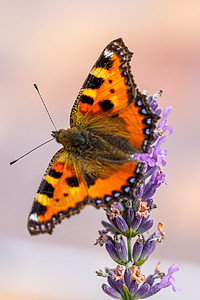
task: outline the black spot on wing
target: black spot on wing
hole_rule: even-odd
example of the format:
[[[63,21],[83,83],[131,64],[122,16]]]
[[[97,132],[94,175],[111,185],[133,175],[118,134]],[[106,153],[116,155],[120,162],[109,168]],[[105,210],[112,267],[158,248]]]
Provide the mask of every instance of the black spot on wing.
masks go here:
[[[95,89],[99,89],[102,84],[104,83],[104,79],[103,78],[99,78],[93,75],[89,74],[88,77],[83,85],[84,90],[86,88]]]
[[[61,177],[63,173],[59,172],[55,171],[57,170],[52,169],[50,170],[48,175],[49,175],[54,178],[60,178]]]
[[[75,176],[67,178],[66,177],[67,184],[71,187],[78,187],[79,185],[78,178]]]
[[[80,102],[90,104],[88,105],[93,105],[94,101],[95,100],[91,97],[86,95],[82,95],[80,98]]]
[[[45,179],[43,179],[38,190],[38,193],[46,195],[50,198],[52,198],[53,197],[54,189],[52,185],[48,183]]]
[[[99,103],[99,104],[104,112],[105,112],[113,108],[114,106],[114,104],[109,100],[104,100],[100,102]]]
[[[88,188],[92,185],[94,185],[97,178],[94,178],[93,176],[93,178],[86,173],[84,174],[84,178],[87,184]]]
[[[112,61],[110,56],[106,57],[103,55],[101,55],[97,61],[95,65],[96,69],[98,67],[107,69],[108,70],[112,67],[113,61]]]
[[[47,208],[48,207],[44,206],[37,201],[36,200],[33,204],[30,214],[35,213],[38,215],[44,215],[47,209]]]

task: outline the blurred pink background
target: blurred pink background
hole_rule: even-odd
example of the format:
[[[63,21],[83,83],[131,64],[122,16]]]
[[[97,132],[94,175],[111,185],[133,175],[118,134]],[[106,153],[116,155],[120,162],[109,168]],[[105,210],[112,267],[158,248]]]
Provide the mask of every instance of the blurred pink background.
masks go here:
[[[88,207],[83,210],[81,214],[65,220],[55,228],[52,236],[47,235],[31,237],[26,228],[27,217],[38,186],[45,170],[53,154],[59,149],[59,145],[53,142],[41,148],[12,166],[8,163],[51,137],[52,126],[32,84],[36,81],[57,128],[68,128],[70,110],[82,84],[99,55],[106,45],[114,39],[122,37],[128,47],[134,54],[131,65],[135,80],[140,90],[146,89],[150,95],[163,88],[164,93],[160,100],[160,107],[173,106],[169,121],[174,130],[174,135],[170,137],[165,145],[168,151],[166,172],[168,184],[162,186],[156,194],[155,201],[158,207],[152,214],[156,224],[161,220],[165,225],[166,238],[153,255],[155,260],[174,262],[199,263],[200,244],[199,235],[199,206],[200,130],[199,119],[200,103],[199,99],[200,79],[200,1],[191,0],[107,1],[50,1],[9,1],[1,1],[0,20],[1,37],[0,42],[0,79],[1,101],[0,117],[1,121],[1,201],[0,236],[3,244],[7,245],[11,257],[15,257],[15,246],[19,244],[32,245],[38,249],[42,245],[50,249],[55,246],[72,247],[81,251],[90,251],[107,255],[104,250],[93,246],[98,230],[102,228],[100,222],[104,217],[104,212]],[[23,299],[24,290],[11,291],[3,286],[1,279],[0,288],[1,299]],[[91,298],[82,295],[81,299],[93,299],[98,292],[99,299],[108,299],[98,287]],[[0,278],[8,279],[12,271],[12,261],[7,269],[7,277],[0,272]],[[33,295],[31,291],[26,299],[47,299],[37,294]],[[182,294],[175,295],[171,291],[170,297],[184,299],[184,288]],[[0,253],[0,261],[5,261],[3,249]],[[34,260],[34,251],[27,260]],[[103,260],[97,268],[104,268]],[[72,295],[68,299],[79,299]],[[41,258],[47,254],[41,251]],[[53,296],[55,300],[64,298]],[[26,278],[26,273],[21,276]]]

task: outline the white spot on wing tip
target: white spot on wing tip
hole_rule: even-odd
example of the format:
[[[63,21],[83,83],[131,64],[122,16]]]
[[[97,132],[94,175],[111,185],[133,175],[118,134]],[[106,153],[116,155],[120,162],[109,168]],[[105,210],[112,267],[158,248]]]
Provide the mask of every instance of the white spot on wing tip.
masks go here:
[[[29,220],[31,220],[37,222],[38,222],[38,218],[37,213],[34,213],[30,215]]]
[[[108,57],[113,55],[113,52],[107,49],[105,49],[104,54],[105,57]]]

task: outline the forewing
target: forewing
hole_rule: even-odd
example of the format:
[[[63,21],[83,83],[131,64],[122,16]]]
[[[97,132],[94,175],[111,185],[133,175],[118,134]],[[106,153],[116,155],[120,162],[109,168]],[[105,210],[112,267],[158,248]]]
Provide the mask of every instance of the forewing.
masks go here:
[[[93,118],[95,114],[108,115],[113,114],[127,107],[133,100],[136,93],[136,86],[134,82],[132,74],[131,75],[130,61],[132,54],[125,45],[121,38],[113,41],[105,48],[94,66],[90,72],[72,108],[70,119],[70,123],[71,127],[80,125],[84,116],[87,115],[87,118]]]

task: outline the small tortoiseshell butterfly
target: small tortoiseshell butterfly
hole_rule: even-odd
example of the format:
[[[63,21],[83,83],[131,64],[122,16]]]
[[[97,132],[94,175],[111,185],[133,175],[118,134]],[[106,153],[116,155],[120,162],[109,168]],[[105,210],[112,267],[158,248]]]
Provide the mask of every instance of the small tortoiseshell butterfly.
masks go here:
[[[131,73],[130,62],[132,55],[121,38],[111,42],[103,51],[84,83],[72,108],[70,118],[70,129],[65,130],[53,131],[52,135],[63,147],[54,155],[40,184],[28,220],[28,230],[33,235],[41,233],[51,233],[54,226],[64,218],[78,213],[86,205],[92,205],[97,208],[110,206],[114,201],[119,201],[121,197],[131,195],[142,175],[143,164],[134,160],[134,154],[147,152],[154,137],[155,124],[159,117],[153,114],[147,101],[147,97],[137,90]]]

